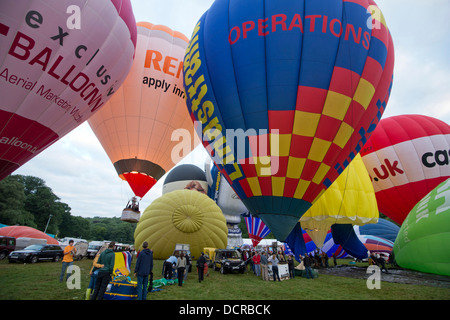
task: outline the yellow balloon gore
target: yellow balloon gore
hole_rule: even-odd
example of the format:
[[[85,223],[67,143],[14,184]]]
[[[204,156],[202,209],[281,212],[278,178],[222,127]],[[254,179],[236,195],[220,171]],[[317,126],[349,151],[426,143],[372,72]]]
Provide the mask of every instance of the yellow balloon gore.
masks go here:
[[[227,244],[228,230],[225,218],[221,210],[211,198],[199,192],[191,190],[177,190],[164,195],[152,202],[145,210],[138,223],[134,234],[135,242],[135,247],[137,250],[141,249],[143,241],[147,241],[155,259],[166,259],[171,256],[177,243],[190,244],[191,256],[199,257],[204,247],[225,248]]]

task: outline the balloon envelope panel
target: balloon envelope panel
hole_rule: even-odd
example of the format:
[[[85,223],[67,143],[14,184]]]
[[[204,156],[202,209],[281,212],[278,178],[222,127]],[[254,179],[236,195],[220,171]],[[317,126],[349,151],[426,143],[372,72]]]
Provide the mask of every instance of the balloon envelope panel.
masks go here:
[[[371,137],[365,145],[361,153],[364,162],[371,177],[380,211],[400,225],[411,210],[423,197],[440,183],[450,177],[450,126],[441,120],[422,115],[401,115],[382,119]]]
[[[398,225],[392,222],[382,218],[380,218],[376,224],[368,224],[361,226],[354,226],[356,233],[362,235],[371,235],[380,237],[388,240],[392,242],[395,242],[397,236],[400,229]]]
[[[225,219],[220,209],[211,198],[199,192],[191,190],[177,190],[166,194],[152,202],[146,209],[137,225],[134,236],[135,238],[135,247],[140,248],[143,242],[147,241],[154,254],[154,258],[159,259],[166,259],[173,254],[176,244],[190,244],[191,255],[199,257],[204,247],[225,248],[227,244],[227,240],[228,230]]]
[[[445,275],[450,275],[450,179],[447,179],[436,187],[414,206],[413,210],[408,214],[401,227],[394,245],[394,251],[396,262],[402,267],[429,273]]]
[[[130,0],[105,0],[93,1],[81,0],[41,1],[31,1],[1,1],[0,6],[0,93],[2,99],[0,106],[0,179],[2,179],[86,120],[103,106],[121,85],[129,71],[134,57],[136,38],[136,28]],[[78,8],[69,15],[69,8]]]
[[[366,225],[374,224],[378,222],[379,214],[376,199],[371,181],[360,155],[358,154],[350,164],[344,171],[312,206],[300,219],[301,227],[307,231],[318,247],[322,247],[326,235],[332,224],[341,224]]]
[[[16,238],[22,237],[38,239],[43,239],[47,240],[47,244],[54,244],[58,245],[59,243],[56,239],[39,230],[26,226],[8,226],[6,227],[0,228],[0,235],[3,236],[15,237]]]
[[[128,76],[121,87],[110,101],[96,114],[88,122],[102,145],[120,177],[128,182],[135,194],[142,198],[158,180],[174,166],[179,160],[193,149],[191,142],[187,137],[193,137],[193,126],[186,108],[184,97],[182,74],[182,63],[188,40],[184,35],[165,26],[152,24],[147,22],[138,22],[137,27],[137,37],[136,56]],[[182,134],[186,148],[177,148],[180,144],[179,138]]]

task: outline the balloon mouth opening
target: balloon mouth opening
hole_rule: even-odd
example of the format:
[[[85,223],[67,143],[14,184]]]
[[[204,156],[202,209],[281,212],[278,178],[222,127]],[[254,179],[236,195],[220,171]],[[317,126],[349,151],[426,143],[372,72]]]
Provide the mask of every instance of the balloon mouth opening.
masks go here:
[[[142,199],[145,195],[157,182],[157,180],[151,176],[140,172],[132,171],[127,173],[123,173],[121,176],[126,180],[136,196]]]
[[[172,220],[175,227],[182,232],[187,233],[191,233],[195,232],[199,230],[203,224],[203,214],[198,207],[188,204],[179,207],[175,209],[172,215]]]

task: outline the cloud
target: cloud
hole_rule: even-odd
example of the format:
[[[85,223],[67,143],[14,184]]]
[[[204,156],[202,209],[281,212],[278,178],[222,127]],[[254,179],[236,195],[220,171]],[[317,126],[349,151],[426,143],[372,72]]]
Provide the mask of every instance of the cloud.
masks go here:
[[[155,24],[160,24],[165,25],[176,31],[178,31],[190,38],[193,30],[196,24],[204,12],[209,9],[214,0],[191,0],[187,1],[173,0],[131,0],[136,22],[143,21],[149,22]]]
[[[450,64],[448,58],[448,52],[450,52],[450,40],[448,36],[447,20],[450,13],[450,3],[446,0],[437,0],[426,2],[399,0],[395,1],[387,0],[378,0],[377,3],[385,17],[394,42],[395,54],[394,81],[390,99],[384,117],[402,114],[422,114],[438,118],[450,124],[450,95],[448,91],[450,87]]]

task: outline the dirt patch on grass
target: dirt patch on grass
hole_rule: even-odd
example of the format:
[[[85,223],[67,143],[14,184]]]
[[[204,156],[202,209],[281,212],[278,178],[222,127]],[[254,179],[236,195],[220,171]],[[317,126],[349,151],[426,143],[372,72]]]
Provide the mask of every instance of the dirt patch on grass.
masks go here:
[[[384,272],[381,273],[381,281],[408,284],[422,285],[446,288],[450,288],[450,277],[419,272],[410,270],[393,268],[389,268],[388,273]],[[367,273],[367,268],[363,267],[344,265],[339,265],[335,267],[323,268],[318,269],[319,274],[325,274],[346,277],[361,279],[366,279],[373,273]]]

